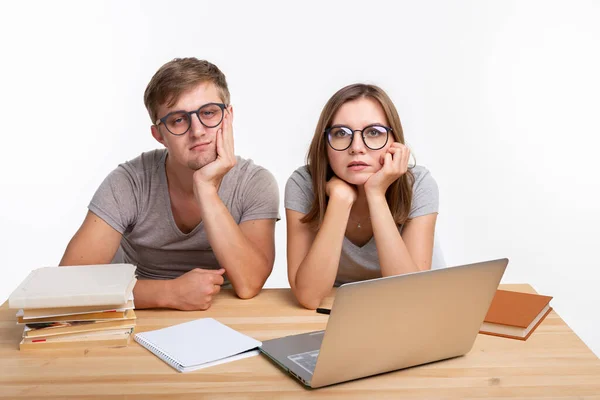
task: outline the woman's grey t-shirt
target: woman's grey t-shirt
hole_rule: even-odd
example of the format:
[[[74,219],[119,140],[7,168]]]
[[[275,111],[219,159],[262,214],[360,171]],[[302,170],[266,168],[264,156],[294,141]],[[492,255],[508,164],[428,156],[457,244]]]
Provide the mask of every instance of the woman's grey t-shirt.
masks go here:
[[[144,279],[167,279],[177,277],[195,268],[218,269],[219,264],[208,240],[203,221],[188,233],[183,233],[176,225],[172,212],[165,167],[165,162],[168,154],[165,148],[144,153],[132,160],[121,164],[107,176],[94,195],[88,207],[90,211],[97,215],[122,235],[119,261],[136,265],[138,277]],[[217,193],[237,224],[250,220],[263,219],[279,219],[279,192],[277,183],[274,177],[268,170],[255,164],[250,160],[237,157],[237,163],[223,178]]]
[[[344,237],[338,271],[335,284],[340,285],[345,283],[382,277],[374,236],[362,247],[353,244],[348,238]],[[426,168],[421,166],[416,166],[411,169],[415,179],[413,187],[413,196],[409,219],[438,212],[439,200],[439,194],[437,185],[434,179]],[[306,214],[310,211],[314,195],[311,177],[307,166],[303,166],[294,171],[286,183],[284,200],[285,208]],[[398,226],[400,233],[403,226]]]

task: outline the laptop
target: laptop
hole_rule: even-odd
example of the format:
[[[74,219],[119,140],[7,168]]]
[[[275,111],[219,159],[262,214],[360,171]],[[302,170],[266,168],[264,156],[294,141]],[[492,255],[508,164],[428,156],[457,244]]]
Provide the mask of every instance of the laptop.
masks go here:
[[[508,263],[508,258],[478,263],[344,284],[338,288],[325,330],[263,341],[260,351],[308,387],[316,388],[463,355],[470,351]]]

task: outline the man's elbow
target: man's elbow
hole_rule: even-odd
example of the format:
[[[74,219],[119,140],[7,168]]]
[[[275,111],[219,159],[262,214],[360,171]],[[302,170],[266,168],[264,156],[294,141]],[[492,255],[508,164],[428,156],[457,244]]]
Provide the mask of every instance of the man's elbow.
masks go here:
[[[250,299],[258,295],[262,289],[266,279],[259,281],[248,281],[237,285],[233,285],[236,295],[241,299]]]
[[[252,276],[245,276],[236,282],[232,282],[235,293],[241,299],[251,299],[259,294],[272,271],[274,263],[274,254],[270,261],[266,257],[252,269],[256,273]]]
[[[246,285],[242,287],[234,288],[235,292],[238,297],[245,300],[250,299],[256,296],[261,292],[262,286],[252,286]]]

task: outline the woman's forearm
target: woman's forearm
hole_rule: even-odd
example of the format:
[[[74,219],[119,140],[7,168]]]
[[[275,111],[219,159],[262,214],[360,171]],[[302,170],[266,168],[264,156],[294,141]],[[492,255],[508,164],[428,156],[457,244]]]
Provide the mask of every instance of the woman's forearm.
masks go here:
[[[398,227],[393,217],[384,195],[368,195],[367,200],[370,212],[372,227],[381,269],[382,276],[389,276],[402,274],[410,272],[415,272],[419,270],[412,258],[399,232]]]
[[[330,198],[322,225],[317,233],[309,251],[299,267],[295,279],[295,294],[301,304],[307,308],[313,309],[318,307],[323,298],[329,294],[334,284],[338,269],[344,237],[352,203],[341,199]]]

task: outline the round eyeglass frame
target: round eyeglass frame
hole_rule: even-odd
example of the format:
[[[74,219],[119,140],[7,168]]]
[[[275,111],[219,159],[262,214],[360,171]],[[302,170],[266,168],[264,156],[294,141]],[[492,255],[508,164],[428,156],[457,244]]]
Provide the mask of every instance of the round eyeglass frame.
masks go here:
[[[392,128],[379,124],[372,124],[365,127],[361,130],[353,130],[346,126],[340,125],[336,125],[325,129],[324,132],[328,144],[333,150],[338,151],[344,151],[351,147],[354,140],[354,136],[356,132],[360,132],[364,144],[368,149],[373,150],[378,150],[384,147],[387,143],[389,139],[389,133],[393,131]],[[375,148],[370,147],[367,143],[363,132],[369,128],[376,126],[385,129],[386,133],[386,141],[382,146]],[[347,147],[342,149],[338,149],[333,146],[330,141],[330,131],[335,128],[341,128],[346,130],[352,133],[352,138]]]
[[[197,110],[193,111],[178,110],[169,113],[155,122],[155,125],[158,126],[162,123],[165,127],[169,133],[175,136],[181,136],[186,134],[190,130],[192,123],[192,115],[195,113],[200,123],[207,128],[214,128],[220,124],[223,120],[225,112],[227,105],[223,103],[207,103],[198,108]],[[188,114],[188,126],[186,130],[182,133],[173,133],[168,127],[166,123],[167,118],[174,114],[178,113]],[[221,109],[221,117],[218,123],[214,125],[206,125],[202,120],[199,113],[204,107],[215,105]]]

